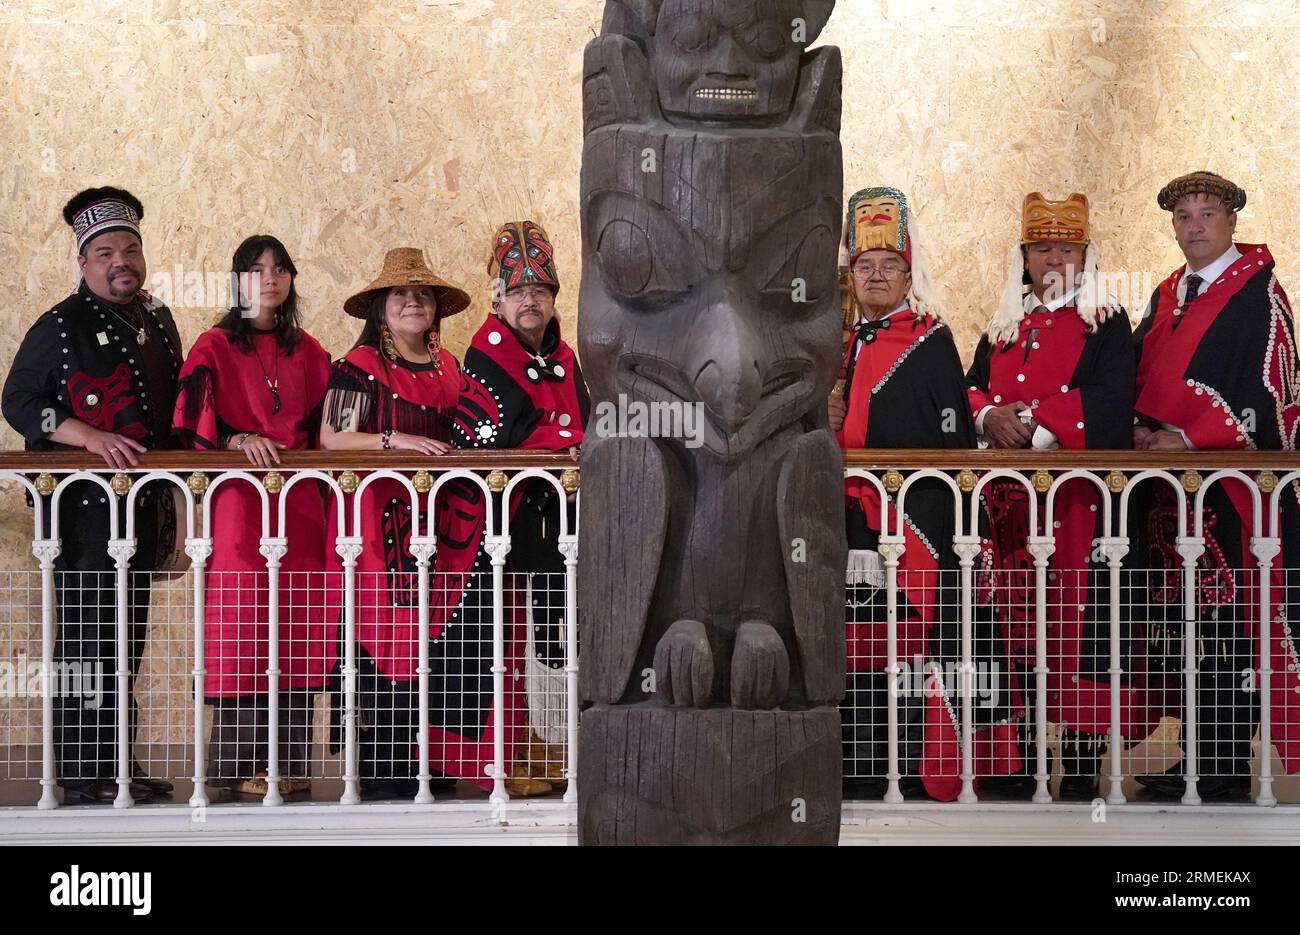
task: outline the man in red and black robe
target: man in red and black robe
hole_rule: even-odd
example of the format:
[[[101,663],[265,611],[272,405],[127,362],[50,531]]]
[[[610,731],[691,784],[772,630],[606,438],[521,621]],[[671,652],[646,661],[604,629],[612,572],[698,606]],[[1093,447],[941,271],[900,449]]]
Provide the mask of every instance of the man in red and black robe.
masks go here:
[[[1172,212],[1174,233],[1187,261],[1159,285],[1135,334],[1138,353],[1135,446],[1147,450],[1295,450],[1300,416],[1300,384],[1293,316],[1266,244],[1233,243],[1237,214],[1247,199],[1240,187],[1213,173],[1195,172],[1170,182],[1158,195],[1159,206]],[[1231,478],[1210,488],[1201,511],[1206,548],[1197,561],[1194,600],[1198,631],[1196,737],[1198,792],[1204,799],[1239,800],[1249,796],[1251,741],[1260,720],[1258,567],[1250,548],[1253,514],[1249,490]],[[1146,568],[1133,592],[1132,607],[1146,619],[1152,684],[1166,690],[1152,699],[1159,712],[1182,718],[1184,647],[1182,558],[1177,549],[1177,501],[1166,485],[1148,483],[1134,499],[1135,563]],[[1288,773],[1300,770],[1300,668],[1289,607],[1300,598],[1293,579],[1286,588],[1282,569],[1294,569],[1300,561],[1300,490],[1293,484],[1281,493],[1281,552],[1272,563],[1271,592],[1272,738]],[[1140,778],[1157,797],[1182,797],[1184,763],[1162,775]],[[1189,510],[1188,536],[1194,532]]]
[[[69,201],[62,214],[75,233],[82,278],[74,292],[37,319],[26,334],[12,364],[3,391],[3,416],[23,438],[27,450],[84,450],[103,459],[111,470],[137,464],[139,452],[171,446],[171,417],[182,359],[179,334],[169,309],[143,291],[146,268],[140,232],[143,205],[126,190],[108,187],[84,190]],[[79,481],[64,487],[59,503],[60,552],[54,564],[59,620],[55,651],[56,664],[94,673],[102,692],[90,698],[61,694],[54,700],[54,747],[65,804],[113,801],[117,796],[117,681],[115,563],[108,551],[112,510],[119,509],[117,535],[125,536],[124,504],[93,481]],[[129,562],[128,619],[128,693],[143,654],[150,597],[150,573],[175,546],[176,512],[168,483],[148,484],[135,499],[137,547]],[[135,765],[129,791],[136,800],[171,792],[170,782],[146,778]],[[134,730],[135,697],[130,698],[127,710]]]
[[[1096,249],[1089,242],[1088,199],[1077,193],[1062,201],[1050,201],[1035,191],[1023,201],[1021,236],[1002,301],[978,345],[968,377],[970,404],[983,445],[1020,450],[1122,448],[1129,447],[1135,361],[1126,311],[1097,292]],[[1062,739],[1062,798],[1091,798],[1097,794],[1101,750],[1111,729],[1110,626],[1107,563],[1096,547],[1104,535],[1102,494],[1092,481],[1080,478],[1067,481],[1056,494],[1051,529],[1046,528],[1047,495],[1029,493],[1022,483],[994,480],[984,493],[993,568],[992,606],[1023,709],[1019,732],[1025,772],[1000,783],[1004,791],[1023,796],[1034,792],[1035,630],[1036,599],[1034,561],[1028,550],[1028,536],[1052,534],[1055,548],[1049,559],[1047,607],[1048,720],[1058,726]],[[1143,738],[1151,726],[1133,719],[1138,706],[1131,683],[1121,685],[1122,735]],[[1030,528],[1029,496],[1037,496],[1038,529]]]
[[[912,217],[903,191],[880,187],[861,190],[849,200],[846,237],[851,283],[860,317],[845,355],[843,389],[830,397],[830,421],[842,448],[971,448],[975,435],[966,403],[960,362],[951,331],[928,301],[928,279],[917,264]],[[943,684],[955,663],[956,635],[939,632],[954,624],[956,558],[951,547],[956,518],[952,493],[944,482],[928,478],[911,486],[905,495],[904,552],[899,562],[897,663],[906,667],[898,700],[900,790],[906,795],[951,799],[958,793],[955,726]],[[846,796],[879,798],[886,790],[888,689],[885,573],[879,550],[882,505],[877,489],[868,480],[846,480],[846,523],[850,550],[846,611],[848,683],[842,712]],[[896,499],[889,494],[886,512],[891,535],[897,528]],[[939,665],[939,679],[930,677],[933,665]],[[933,692],[914,691],[917,686],[931,686]]]
[[[452,422],[453,443],[458,447],[573,451],[582,442],[590,400],[573,350],[561,337],[555,302],[559,287],[552,247],[542,228],[529,220],[503,225],[496,234],[493,249],[493,310],[474,336],[464,360],[461,397]],[[576,533],[576,516],[572,505],[548,482],[535,478],[516,487],[509,503],[511,546],[508,554],[507,633],[507,680],[524,689],[511,716],[515,765],[506,786],[515,795],[543,795],[564,786],[567,697],[566,690],[565,563],[558,546],[561,510],[568,511],[569,531]],[[459,609],[465,616],[479,615],[491,622],[491,565],[483,548],[485,508],[479,488],[462,483],[449,486],[447,501],[439,507],[439,553],[451,564],[443,545],[452,546],[473,574]]]

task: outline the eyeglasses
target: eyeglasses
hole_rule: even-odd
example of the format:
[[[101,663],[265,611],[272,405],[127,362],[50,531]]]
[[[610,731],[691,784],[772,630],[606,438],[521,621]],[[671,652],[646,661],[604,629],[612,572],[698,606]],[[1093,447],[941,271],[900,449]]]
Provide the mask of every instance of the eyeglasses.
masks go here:
[[[885,281],[896,279],[907,272],[907,267],[893,263],[880,266],[868,264],[857,264],[852,270],[854,277],[862,281],[868,281],[878,274]]]
[[[525,285],[512,288],[505,293],[505,297],[516,302],[522,302],[528,299],[539,302],[546,298],[552,297],[553,293],[550,287],[543,285]]]

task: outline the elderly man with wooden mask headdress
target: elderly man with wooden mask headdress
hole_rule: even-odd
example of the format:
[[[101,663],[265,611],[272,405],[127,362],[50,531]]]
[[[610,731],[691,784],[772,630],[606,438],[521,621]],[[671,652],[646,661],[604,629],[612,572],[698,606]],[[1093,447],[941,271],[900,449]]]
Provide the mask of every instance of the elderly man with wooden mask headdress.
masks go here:
[[[849,200],[844,245],[858,320],[844,358],[843,388],[828,400],[830,420],[842,448],[970,448],[975,434],[966,402],[960,361],[951,332],[933,300],[931,284],[916,246],[916,222],[905,194],[897,188],[873,187],[856,192]],[[849,546],[847,625],[847,695],[842,710],[846,795],[877,798],[885,792],[887,748],[887,664],[884,575],[879,549],[882,504],[876,487],[857,478],[846,481],[846,515]],[[937,659],[944,605],[939,598],[939,580],[953,574],[957,563],[950,544],[955,522],[953,499],[943,483],[926,480],[909,488],[903,522],[905,549],[899,561],[899,616],[896,661],[920,671],[908,684],[918,684]],[[921,735],[938,736],[927,724],[951,735],[951,723],[940,693],[926,699],[910,691],[899,694],[901,792],[906,796],[956,797],[955,756],[939,756],[942,749],[955,750],[956,741],[921,744]],[[885,509],[891,535],[899,523],[892,496]]]

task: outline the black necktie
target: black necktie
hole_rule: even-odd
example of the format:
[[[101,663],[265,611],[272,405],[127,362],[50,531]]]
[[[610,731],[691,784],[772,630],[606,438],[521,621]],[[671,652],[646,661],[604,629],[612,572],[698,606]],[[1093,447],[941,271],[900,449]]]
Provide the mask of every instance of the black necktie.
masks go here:
[[[1175,309],[1174,316],[1173,330],[1176,330],[1183,319],[1183,314],[1192,301],[1197,297],[1204,282],[1203,278],[1194,273],[1186,278],[1185,298],[1180,308]]]

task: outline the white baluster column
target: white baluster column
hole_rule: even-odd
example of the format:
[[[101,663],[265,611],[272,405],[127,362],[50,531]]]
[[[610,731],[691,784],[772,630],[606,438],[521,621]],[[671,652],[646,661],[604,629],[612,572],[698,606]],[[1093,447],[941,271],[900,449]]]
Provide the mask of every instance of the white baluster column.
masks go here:
[[[268,578],[268,667],[266,671],[268,695],[267,742],[267,792],[262,802],[263,806],[276,806],[284,804],[280,788],[279,740],[280,656],[279,633],[279,580],[280,564],[287,551],[287,537],[263,537],[259,548],[260,554],[266,559]]]
[[[188,804],[193,808],[209,805],[205,772],[204,713],[206,690],[205,644],[206,562],[212,552],[212,539],[193,537],[186,539],[185,551],[191,560],[194,614],[194,656],[192,672],[194,692],[193,725],[194,735],[194,760],[193,791]]]
[[[417,564],[418,587],[418,633],[417,637],[418,657],[417,673],[418,695],[418,788],[414,801],[418,804],[430,804],[435,800],[430,787],[431,780],[429,742],[429,677],[430,673],[429,652],[430,647],[429,564],[435,548],[434,540],[427,536],[413,536],[410,541],[410,550]]]
[[[60,552],[59,539],[38,539],[33,541],[33,554],[39,561],[42,585],[42,776],[41,780],[42,792],[37,808],[44,810],[58,808],[58,802],[53,791],[57,783],[54,747],[54,720],[53,703],[55,687],[54,646],[56,638],[54,564]]]
[[[1047,724],[1047,703],[1049,667],[1047,660],[1047,585],[1049,560],[1055,549],[1054,536],[1028,536],[1027,550],[1034,559],[1035,573],[1035,613],[1034,618],[1036,659],[1034,668],[1036,692],[1034,719],[1036,756],[1035,778],[1038,785],[1031,801],[1040,804],[1050,803],[1052,799],[1048,787],[1050,776],[1048,757]]]
[[[1272,688],[1271,641],[1272,617],[1271,573],[1273,561],[1281,551],[1281,537],[1252,537],[1250,547],[1258,562],[1259,576],[1259,640],[1260,754],[1259,793],[1256,798],[1256,804],[1262,806],[1274,806],[1278,803],[1273,791],[1271,719]]]
[[[1121,582],[1122,560],[1130,550],[1128,537],[1107,537],[1100,538],[1100,548],[1108,563],[1109,581],[1109,625],[1110,629],[1109,654],[1110,715],[1111,722],[1109,743],[1110,755],[1109,791],[1106,800],[1108,804],[1123,804],[1127,801],[1122,788],[1123,780],[1122,761],[1123,738],[1121,708],[1121,686],[1124,673],[1121,649]]]
[[[493,664],[491,670],[493,674],[493,716],[494,760],[492,767],[493,790],[488,800],[497,805],[504,805],[509,801],[505,787],[505,732],[506,720],[504,694],[506,669],[504,645],[505,612],[504,595],[504,568],[506,556],[510,548],[509,535],[486,535],[484,539],[484,548],[491,560],[493,580]],[[501,813],[504,822],[504,808]]]
[[[899,764],[899,723],[898,702],[900,666],[898,660],[898,565],[905,548],[904,537],[895,535],[880,535],[877,549],[885,567],[886,586],[887,684],[887,777],[888,785],[884,801],[893,804],[903,803],[904,798],[899,787],[901,775]]]
[[[352,805],[360,802],[358,777],[357,722],[357,667],[355,610],[356,598],[356,564],[363,547],[361,537],[338,536],[336,540],[336,551],[341,557],[344,571],[343,592],[344,618],[344,658],[342,667],[344,702],[344,736],[343,769],[344,791],[339,804]]]
[[[1198,687],[1197,682],[1197,654],[1199,630],[1196,590],[1196,563],[1205,550],[1204,537],[1180,537],[1176,539],[1177,550],[1183,561],[1184,625],[1184,660],[1185,708],[1184,712],[1185,768],[1186,789],[1182,800],[1183,804],[1194,805],[1202,803],[1198,793],[1197,720]]]
[[[118,794],[113,804],[115,808],[128,808],[134,806],[134,800],[130,793],[131,769],[130,677],[128,596],[129,592],[129,561],[136,550],[136,540],[119,538],[108,540],[108,554],[114,559],[116,578],[116,628],[115,632],[116,658],[117,714]]]
[[[953,548],[960,560],[961,578],[961,659],[959,685],[961,705],[962,742],[961,790],[957,800],[962,803],[974,803],[979,801],[974,788],[973,721],[973,688],[975,673],[973,658],[973,563],[980,550],[980,541],[977,535],[953,536]]]

